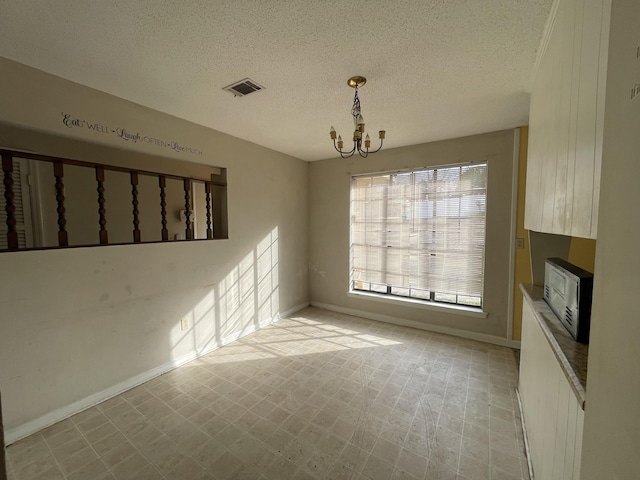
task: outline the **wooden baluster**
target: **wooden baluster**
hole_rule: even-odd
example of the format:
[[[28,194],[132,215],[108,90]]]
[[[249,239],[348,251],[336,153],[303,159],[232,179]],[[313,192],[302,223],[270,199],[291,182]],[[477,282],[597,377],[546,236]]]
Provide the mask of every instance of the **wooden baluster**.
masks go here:
[[[5,191],[4,195],[5,199],[5,204],[7,231],[7,237],[8,249],[13,250],[17,250],[19,246],[18,239],[18,234],[16,228],[15,208],[13,187],[14,183],[13,174],[13,158],[11,153],[7,152],[2,152],[2,169],[4,173],[4,178],[3,182],[5,187]]]
[[[133,222],[133,239],[134,243],[141,243],[141,233],[139,227],[139,211],[138,207],[139,203],[138,198],[138,173],[134,171],[130,172],[132,190]]]
[[[193,240],[193,230],[191,224],[191,217],[192,213],[191,208],[191,179],[184,179],[185,205],[185,215],[186,219],[185,221],[186,227],[185,232],[187,240]]]
[[[57,206],[58,219],[57,221],[59,229],[58,234],[58,243],[60,247],[64,247],[68,246],[68,233],[66,230],[66,210],[64,204],[65,199],[64,192],[64,186],[63,179],[64,175],[63,162],[57,161],[53,163],[53,168],[55,180],[55,186]]]
[[[166,216],[166,194],[165,190],[166,186],[166,178],[163,176],[159,176],[160,198],[161,213],[162,223],[162,241],[168,241],[167,217]]]
[[[205,194],[206,204],[206,215],[207,235],[207,239],[213,239],[213,232],[211,218],[211,182],[205,182],[205,190],[206,196]]]
[[[106,219],[105,199],[104,192],[105,192],[104,183],[105,178],[104,171],[104,167],[98,167],[95,168],[96,172],[96,176],[98,197],[98,201],[99,209],[98,208],[100,229],[99,233],[100,245],[108,245],[108,233],[106,227],[107,220]]]

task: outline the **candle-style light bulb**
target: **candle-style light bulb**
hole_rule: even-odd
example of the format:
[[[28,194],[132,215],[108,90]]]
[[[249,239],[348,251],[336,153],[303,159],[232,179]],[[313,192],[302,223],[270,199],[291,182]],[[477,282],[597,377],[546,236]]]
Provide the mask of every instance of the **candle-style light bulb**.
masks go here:
[[[338,140],[337,145],[338,143],[338,148],[341,149],[343,148],[343,141],[341,136],[338,136]]]
[[[333,126],[331,126],[330,131],[330,136],[332,140],[335,140],[336,138],[336,132]]]
[[[370,148],[370,138],[368,134],[367,134],[365,138],[365,148]]]

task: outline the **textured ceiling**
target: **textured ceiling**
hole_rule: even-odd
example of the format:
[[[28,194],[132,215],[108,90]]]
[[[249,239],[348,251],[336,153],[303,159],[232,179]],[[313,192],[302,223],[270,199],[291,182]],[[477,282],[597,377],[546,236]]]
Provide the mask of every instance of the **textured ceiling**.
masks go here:
[[[431,0],[346,2],[342,0],[164,0],[55,1],[47,0],[0,0],[0,55],[7,58],[132,101],[306,160],[335,157],[328,133],[331,124],[348,140],[352,127],[350,112],[354,91],[345,84],[350,76],[363,74],[369,81],[360,91],[363,115],[372,138],[377,139],[377,129],[387,129],[386,148],[390,148],[497,130],[527,124],[530,78],[543,28],[552,0]],[[235,98],[221,88],[249,76],[266,89],[243,98]]]

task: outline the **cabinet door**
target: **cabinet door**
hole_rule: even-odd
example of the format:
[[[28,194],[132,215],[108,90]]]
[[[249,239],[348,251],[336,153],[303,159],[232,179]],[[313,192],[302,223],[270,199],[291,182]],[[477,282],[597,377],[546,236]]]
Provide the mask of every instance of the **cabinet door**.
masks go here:
[[[534,77],[530,110],[530,124],[525,215],[525,228],[542,232],[592,238],[596,236],[602,142],[610,0],[560,0],[548,23],[548,32],[541,45],[541,54]]]
[[[571,480],[579,478],[580,457],[582,441],[582,429],[584,413],[579,406],[578,401],[558,361],[529,304],[525,301],[523,308],[523,323],[519,387],[530,455],[536,480]]]
[[[592,235],[592,218],[593,208],[597,209],[598,199],[594,197],[594,189],[599,180],[595,175],[596,167],[596,138],[598,132],[600,137],[603,133],[596,131],[597,107],[599,80],[601,34],[603,14],[603,0],[584,0],[581,44],[581,48],[578,53],[580,65],[579,82],[577,86],[578,96],[577,117],[571,120],[576,122],[576,151],[574,175],[573,210],[570,235],[581,237],[595,237],[595,230]]]
[[[543,50],[534,79],[531,97],[529,146],[527,172],[527,186],[525,212],[525,228],[532,230],[551,233],[563,233],[565,229],[566,194],[568,181],[568,141],[570,125],[569,115],[571,107],[573,65],[572,61],[574,42],[573,34],[574,30],[575,0],[565,0],[558,3],[557,11],[554,11],[550,30],[541,47]]]

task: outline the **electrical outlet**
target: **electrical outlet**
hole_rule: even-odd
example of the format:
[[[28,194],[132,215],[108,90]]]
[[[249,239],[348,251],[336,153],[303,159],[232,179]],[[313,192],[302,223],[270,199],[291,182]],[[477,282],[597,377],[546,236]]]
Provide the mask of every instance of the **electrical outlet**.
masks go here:
[[[524,249],[524,238],[516,238],[516,248],[519,249]]]
[[[189,319],[188,317],[184,317],[181,321],[181,330],[187,330],[189,327]]]

